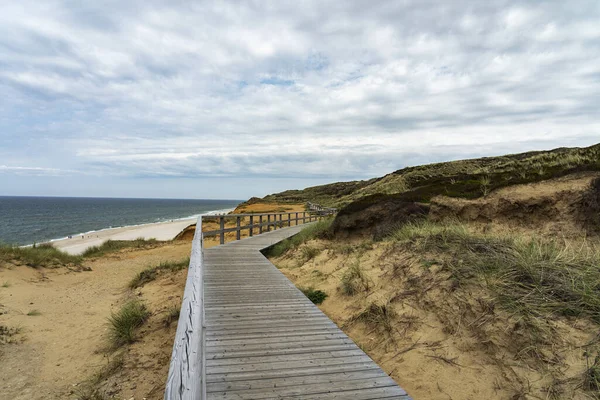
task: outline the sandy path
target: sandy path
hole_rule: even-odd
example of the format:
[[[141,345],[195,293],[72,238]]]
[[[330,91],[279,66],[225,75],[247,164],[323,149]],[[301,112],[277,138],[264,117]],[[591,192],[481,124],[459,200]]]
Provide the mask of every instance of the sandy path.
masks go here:
[[[70,254],[80,254],[89,247],[100,245],[107,240],[133,240],[138,238],[164,240],[171,240],[187,227],[196,223],[197,219],[193,219],[179,220],[178,221],[157,223],[134,226],[109,229],[91,233],[82,238],[82,236],[74,236],[73,238],[54,241],[52,245]]]
[[[54,269],[35,269],[24,266],[0,269],[0,283],[8,282],[8,287],[0,287],[0,324],[8,326],[21,328],[25,339],[23,343],[0,346],[0,399],[60,399],[69,398],[69,391],[77,390],[74,386],[96,372],[108,360],[98,351],[104,346],[107,327],[107,317],[122,303],[128,282],[138,272],[149,266],[168,260],[180,260],[189,256],[190,244],[185,242],[165,245],[149,250],[127,251],[84,263],[93,269],[87,272],[71,272],[64,268]],[[26,315],[33,310],[38,310],[41,315],[33,316]]]

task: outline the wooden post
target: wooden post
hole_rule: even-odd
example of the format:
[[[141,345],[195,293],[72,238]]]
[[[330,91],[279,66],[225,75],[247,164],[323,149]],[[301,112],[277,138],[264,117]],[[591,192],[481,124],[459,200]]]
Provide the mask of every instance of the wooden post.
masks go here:
[[[288,227],[291,227],[291,213],[288,213]]]
[[[297,226],[299,223],[299,214],[297,211],[295,214],[295,225]]]
[[[303,216],[302,221],[303,219],[303,224],[306,223],[306,212],[303,212]]]
[[[249,233],[249,237],[252,237],[253,235],[253,224],[254,226],[253,220],[253,216],[251,215],[249,219],[250,219],[250,223],[248,224],[250,224]]]
[[[220,236],[220,244],[224,244],[225,242],[225,231],[224,233],[225,225],[225,220],[223,216],[221,216],[219,217],[220,227],[220,231],[221,229]]]
[[[279,227],[282,228],[283,228],[283,214],[279,214]]]
[[[270,232],[271,220],[271,216],[269,213],[267,216],[267,232]]]
[[[236,240],[240,240],[241,238],[241,228],[240,230],[241,222],[241,218],[242,217],[238,216],[236,218]]]
[[[262,234],[263,232],[263,215],[260,215],[259,218],[259,234]]]

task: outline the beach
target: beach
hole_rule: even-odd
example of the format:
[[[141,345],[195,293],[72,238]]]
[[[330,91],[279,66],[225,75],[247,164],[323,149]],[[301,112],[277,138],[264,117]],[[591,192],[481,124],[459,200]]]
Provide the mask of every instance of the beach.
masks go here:
[[[197,218],[188,219],[123,227],[107,229],[76,236],[69,238],[57,240],[52,242],[55,247],[70,254],[80,254],[88,248],[94,246],[98,246],[108,240],[133,240],[138,238],[164,240],[171,240],[187,227],[196,223]]]

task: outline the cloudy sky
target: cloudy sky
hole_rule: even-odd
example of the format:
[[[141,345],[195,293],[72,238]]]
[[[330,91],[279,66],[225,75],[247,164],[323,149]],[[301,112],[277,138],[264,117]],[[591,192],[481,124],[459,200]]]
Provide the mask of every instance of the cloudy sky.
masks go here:
[[[363,179],[382,175],[407,165],[564,146],[586,146],[600,141],[600,4],[597,0],[547,1],[462,0],[326,1],[265,1],[101,0],[90,2],[71,0],[3,0],[0,15],[0,195],[51,195],[208,198],[241,198],[339,180]]]

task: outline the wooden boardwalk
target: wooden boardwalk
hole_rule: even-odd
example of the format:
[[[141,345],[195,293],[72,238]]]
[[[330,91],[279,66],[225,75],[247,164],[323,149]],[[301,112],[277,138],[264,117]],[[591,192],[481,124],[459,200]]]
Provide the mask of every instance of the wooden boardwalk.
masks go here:
[[[205,250],[203,259],[204,321],[203,357],[205,366],[205,387],[206,399],[316,399],[387,399],[410,400],[409,396],[361,350],[325,315],[311,302],[274,266],[261,254],[261,250],[298,232],[304,226],[293,226]]]

